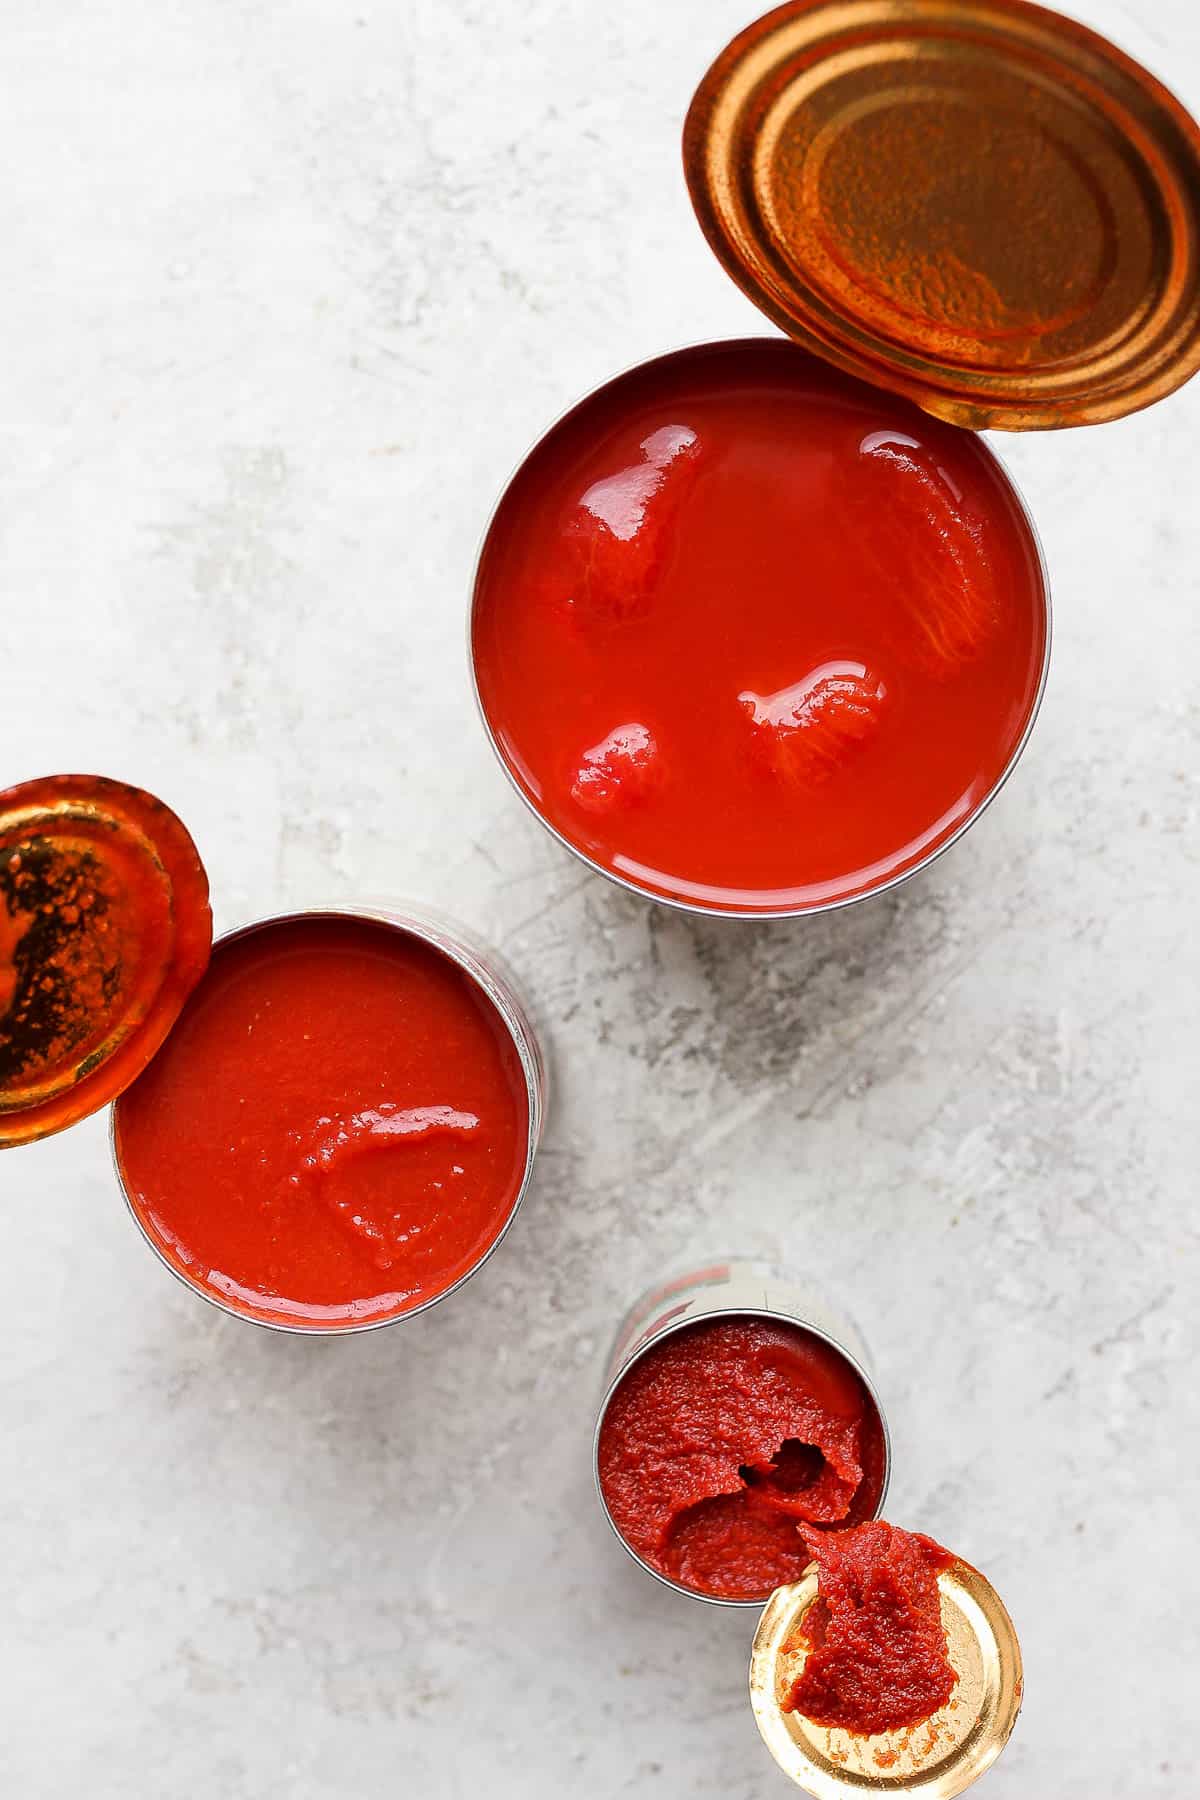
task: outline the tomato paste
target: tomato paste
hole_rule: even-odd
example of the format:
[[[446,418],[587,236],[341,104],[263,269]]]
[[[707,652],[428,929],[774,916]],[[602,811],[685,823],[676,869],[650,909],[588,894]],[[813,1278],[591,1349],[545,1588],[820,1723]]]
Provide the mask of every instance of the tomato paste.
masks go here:
[[[115,1122],[118,1162],[135,1213],[154,1244],[185,1279],[224,1303],[265,1322],[330,1329],[397,1315],[441,1294],[478,1263],[506,1225],[521,1188],[527,1154],[528,1102],[523,1069],[507,1026],[481,988],[452,960],[414,935],[381,923],[321,916],[274,923],[218,945],[209,969],[159,1054],[117,1104]]]
[[[917,865],[976,814],[1014,758],[1036,705],[1046,645],[1045,595],[1035,543],[1015,496],[988,450],[973,434],[931,419],[898,398],[855,382],[788,343],[764,340],[704,347],[640,367],[583,402],[532,453],[504,497],[486,543],[474,597],[473,650],[480,698],[498,748],[517,784],[556,832],[599,866],[654,894],[720,910],[800,910],[870,891]]]
[[[878,1412],[859,1374],[842,1354],[811,1332],[756,1316],[689,1325],[650,1348],[631,1365],[608,1402],[597,1447],[600,1484],[610,1517],[631,1548],[656,1571],[697,1592],[723,1599],[764,1599],[778,1586],[798,1579],[811,1559],[797,1528],[852,1524],[875,1514],[882,1492],[887,1456]]]
[[[956,1560],[928,1537],[906,1532],[881,1521],[868,1521],[852,1529],[823,1533],[801,1528],[806,1551],[818,1564],[818,1596],[797,1628],[795,1647],[808,1651],[804,1667],[783,1701],[783,1710],[798,1712],[817,1724],[868,1736],[919,1724],[947,1703],[958,1678],[948,1658],[937,1577]]]

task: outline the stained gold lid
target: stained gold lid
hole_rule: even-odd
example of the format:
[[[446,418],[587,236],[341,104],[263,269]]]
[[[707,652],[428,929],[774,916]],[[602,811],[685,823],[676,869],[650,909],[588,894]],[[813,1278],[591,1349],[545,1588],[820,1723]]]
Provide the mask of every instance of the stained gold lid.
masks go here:
[[[816,1725],[798,1713],[783,1711],[782,1701],[803,1669],[807,1653],[796,1630],[817,1597],[817,1570],[813,1565],[799,1583],[776,1590],[762,1615],[753,1645],[750,1674],[751,1703],[761,1735],[783,1773],[816,1800],[844,1800],[852,1794],[915,1794],[923,1800],[948,1800],[968,1788],[996,1759],[1013,1729],[1022,1700],[1022,1665],[1018,1641],[1008,1613],[989,1582],[966,1563],[956,1562],[938,1576],[947,1653],[959,1680],[947,1705],[922,1724],[868,1737]]]
[[[717,257],[752,300],[787,333],[835,364],[960,426],[1023,429],[1098,423],[1128,414],[1174,391],[1200,367],[1200,128],[1164,86],[1099,34],[1021,0],[792,0],[742,32],[719,57],[696,92],[684,130],[684,165],[696,214]]]
[[[174,813],[148,793],[102,777],[71,775],[46,778],[0,792],[0,1146],[31,1141],[73,1124],[113,1099],[138,1075],[160,1045],[208,963],[212,934],[207,878],[190,836]]]

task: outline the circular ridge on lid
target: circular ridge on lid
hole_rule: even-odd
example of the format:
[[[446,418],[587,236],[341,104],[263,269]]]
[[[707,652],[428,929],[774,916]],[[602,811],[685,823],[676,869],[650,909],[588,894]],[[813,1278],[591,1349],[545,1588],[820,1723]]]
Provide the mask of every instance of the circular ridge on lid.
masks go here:
[[[149,793],[100,776],[66,775],[39,779],[0,792],[0,1146],[28,1142],[65,1128],[104,1106],[134,1080],[160,1046],[208,962],[212,936],[207,878],[192,839],[176,815]]]
[[[852,1794],[919,1794],[923,1800],[953,1800],[983,1774],[1003,1750],[1019,1715],[1023,1694],[1022,1661],[1018,1639],[1009,1614],[991,1584],[972,1566],[957,1560],[937,1577],[948,1655],[959,1679],[948,1705],[918,1725],[867,1737],[814,1724],[799,1714],[783,1712],[781,1697],[804,1666],[805,1652],[795,1641],[795,1630],[818,1594],[817,1569],[812,1565],[798,1583],[777,1590],[765,1608],[755,1636],[750,1669],[750,1701],[761,1736],[784,1775],[817,1800],[841,1800]]]
[[[685,171],[693,204],[712,249],[748,296],[786,332],[835,364],[960,426],[1028,429],[1099,423],[1138,410],[1180,387],[1200,366],[1200,128],[1163,84],[1096,32],[1025,0],[793,0],[744,30],[719,56],[696,91],[683,133]]]

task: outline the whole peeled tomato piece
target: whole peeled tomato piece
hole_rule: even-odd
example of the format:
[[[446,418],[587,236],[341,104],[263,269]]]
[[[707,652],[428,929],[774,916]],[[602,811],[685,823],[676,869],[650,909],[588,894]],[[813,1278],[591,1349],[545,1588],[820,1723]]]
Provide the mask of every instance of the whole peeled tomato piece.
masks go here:
[[[983,528],[934,452],[900,434],[878,433],[864,440],[856,465],[853,509],[860,527],[854,534],[854,553],[864,558],[876,583],[893,599],[899,624],[898,643],[926,674],[945,680],[983,654],[998,632],[1002,617],[1001,592],[984,540]]]
[[[638,460],[591,484],[572,511],[563,534],[566,564],[563,576],[566,602],[574,615],[589,623],[622,621],[644,615],[652,605],[656,587],[668,557],[672,532],[676,529],[680,506],[693,484],[702,454],[698,435],[686,425],[668,424],[649,434],[640,444]]]
[[[782,690],[765,695],[747,689],[738,695],[738,702],[750,723],[752,745],[768,768],[780,778],[795,786],[808,787],[825,781],[846,764],[875,733],[886,699],[886,686],[861,663],[844,661],[825,663]]]
[[[594,814],[604,814],[615,808],[643,803],[660,783],[662,773],[658,745],[646,725],[634,722],[616,727],[601,741],[584,752],[571,784],[571,798],[585,810]]]

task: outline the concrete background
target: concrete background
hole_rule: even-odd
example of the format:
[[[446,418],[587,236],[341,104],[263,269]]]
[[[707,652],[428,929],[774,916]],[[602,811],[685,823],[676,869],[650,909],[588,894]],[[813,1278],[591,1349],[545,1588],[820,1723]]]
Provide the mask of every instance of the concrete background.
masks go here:
[[[560,853],[511,795],[474,722],[462,645],[467,586],[482,522],[515,461],[560,408],[623,365],[683,342],[759,329],[694,226],[678,166],[678,129],[695,80],[750,12],[744,0],[589,5],[532,0],[160,0],[0,0],[3,436],[3,781],[79,766],[152,786],[188,820],[211,870],[219,927],[312,898],[408,893],[442,905],[504,945],[532,992],[557,1060],[557,1095],[537,1183],[505,1247],[461,1297],[406,1327],[332,1345],[269,1337],[202,1306],[163,1274],[129,1225],[110,1176],[102,1118],[0,1164],[0,1566],[0,1766],[4,1790],[40,1800],[361,1800],[365,1796],[779,1800],[788,1789],[760,1746],[743,1696],[751,1621],[668,1596],[621,1557],[592,1499],[588,1449],[601,1362],[619,1310],[664,1268],[733,1248],[785,1257],[852,1301],[873,1346],[896,1440],[891,1516],[954,1545],[1000,1585],[1025,1641],[1028,1704],[988,1800],[1112,1800],[1195,1793],[1197,1623],[1196,1058],[1200,386],[1123,425],[1001,444],[1039,519],[1056,588],[1057,646],[1043,717],[1018,775],[967,841],[893,898],[795,927],[690,922],[625,897]],[[1075,5],[1200,107],[1200,15],[1190,0]]]

